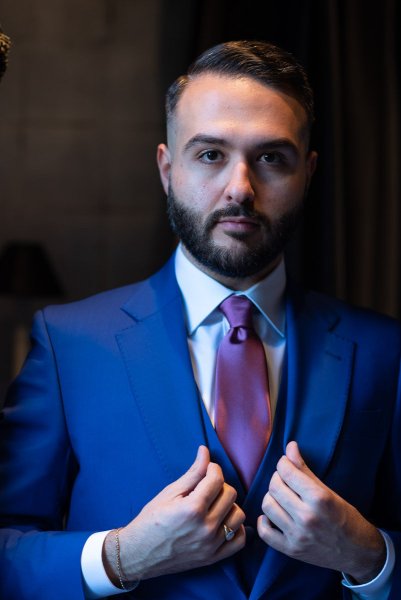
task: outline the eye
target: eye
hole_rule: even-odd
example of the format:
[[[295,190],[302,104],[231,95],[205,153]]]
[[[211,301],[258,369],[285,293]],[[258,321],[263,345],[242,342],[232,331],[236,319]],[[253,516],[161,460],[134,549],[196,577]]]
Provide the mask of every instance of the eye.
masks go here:
[[[221,154],[222,153],[217,150],[209,150],[202,152],[199,157],[203,162],[208,163],[212,163],[217,161],[221,158]]]
[[[281,164],[285,162],[284,158],[282,154],[277,152],[266,152],[261,155],[260,160],[263,162],[270,164]]]

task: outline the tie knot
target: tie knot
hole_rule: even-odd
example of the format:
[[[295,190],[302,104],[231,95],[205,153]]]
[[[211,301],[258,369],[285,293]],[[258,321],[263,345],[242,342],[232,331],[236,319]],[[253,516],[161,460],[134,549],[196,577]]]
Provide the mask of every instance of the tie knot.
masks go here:
[[[243,327],[253,329],[253,323],[252,316],[253,304],[247,297],[232,295],[222,302],[219,307],[227,319],[231,327]]]

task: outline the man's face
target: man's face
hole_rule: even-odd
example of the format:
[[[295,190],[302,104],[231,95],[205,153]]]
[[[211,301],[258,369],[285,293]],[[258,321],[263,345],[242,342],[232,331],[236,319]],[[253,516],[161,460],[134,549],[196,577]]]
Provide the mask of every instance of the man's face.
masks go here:
[[[257,281],[275,266],[301,212],[304,196],[315,167],[316,155],[307,151],[305,111],[296,100],[276,90],[247,77],[240,79],[212,74],[204,74],[192,80],[184,91],[178,103],[175,116],[169,126],[168,147],[163,144],[158,147],[158,161],[162,182],[167,195],[170,220],[190,259],[215,278],[239,288]]]

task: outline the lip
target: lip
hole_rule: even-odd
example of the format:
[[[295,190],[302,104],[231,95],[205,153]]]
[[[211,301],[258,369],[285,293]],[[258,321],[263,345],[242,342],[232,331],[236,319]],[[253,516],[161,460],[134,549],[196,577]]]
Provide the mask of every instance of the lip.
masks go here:
[[[224,217],[218,221],[218,225],[222,226],[225,230],[236,231],[251,231],[259,226],[258,222],[248,217]]]

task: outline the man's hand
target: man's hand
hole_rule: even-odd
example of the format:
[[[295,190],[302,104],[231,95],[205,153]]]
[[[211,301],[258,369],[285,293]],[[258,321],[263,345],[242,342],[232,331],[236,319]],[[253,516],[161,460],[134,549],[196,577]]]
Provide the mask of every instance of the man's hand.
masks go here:
[[[386,555],[385,544],[381,533],[353,507],[321,482],[306,465],[302,458],[296,442],[290,442],[287,446],[285,455],[279,460],[276,471],[271,478],[269,488],[262,505],[263,514],[258,521],[258,531],[261,538],[271,547],[289,556],[305,562],[347,573],[358,583],[363,583],[371,580],[379,573],[384,564]]]
[[[225,483],[221,469],[217,464],[210,462],[210,455],[206,447],[201,446],[198,451],[197,458],[191,467],[182,477],[165,488],[143,508],[139,515],[125,527],[120,530],[120,547],[121,569],[127,581],[148,578],[170,573],[179,572],[214,563],[239,551],[245,545],[244,513],[235,503],[237,493],[233,488]],[[112,531],[105,539],[103,558],[106,571],[113,582],[118,585],[118,577],[116,566],[115,538]],[[223,524],[233,529],[236,533],[233,539],[226,543]]]

